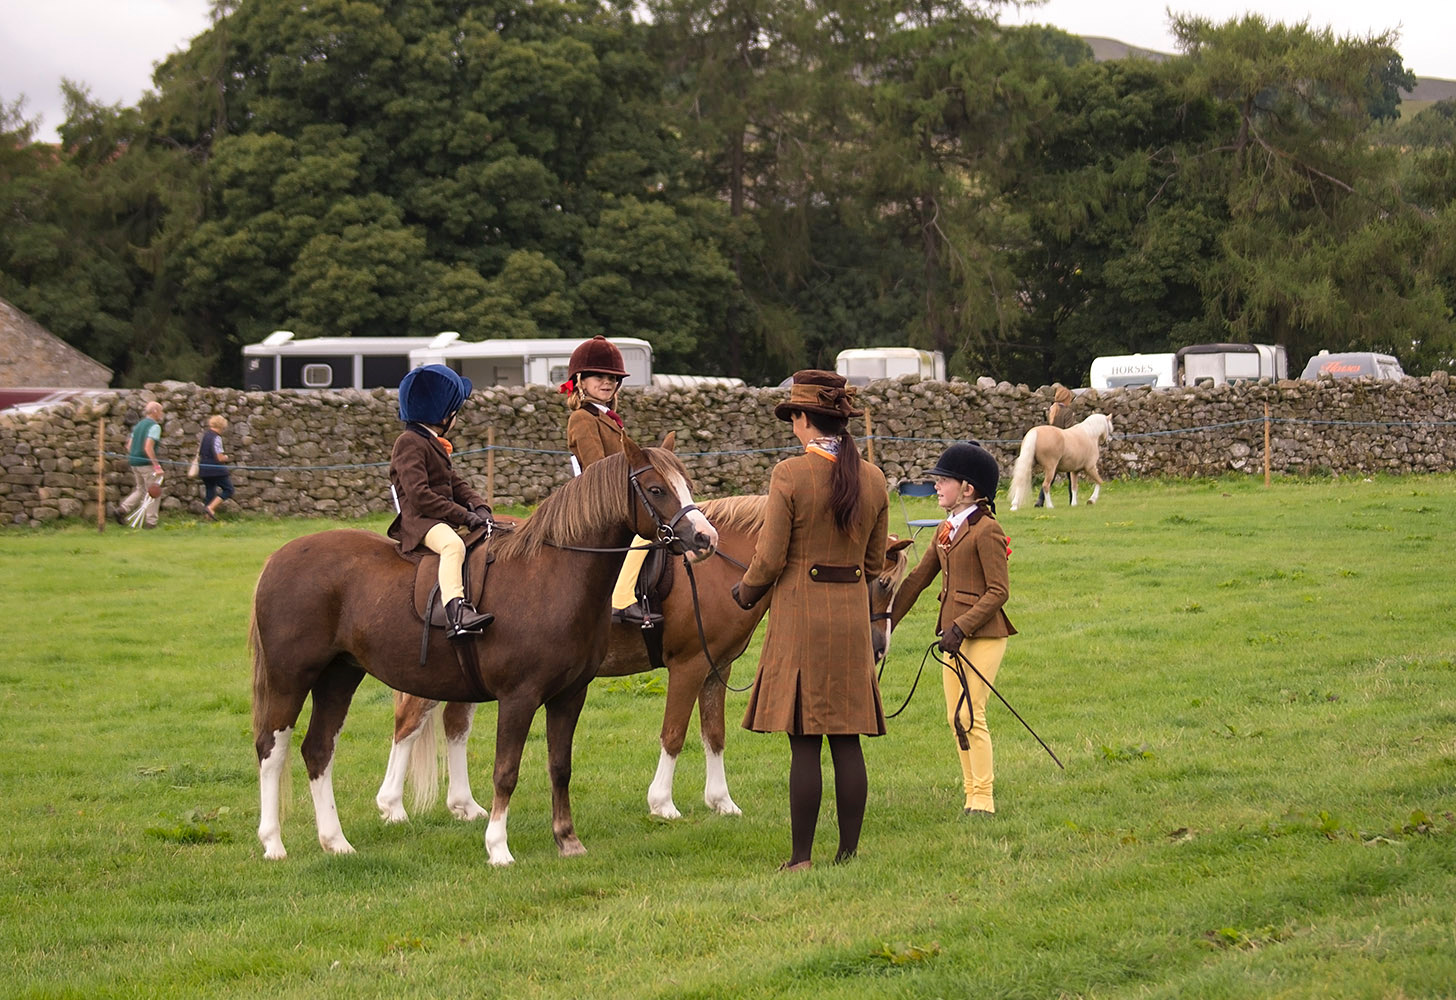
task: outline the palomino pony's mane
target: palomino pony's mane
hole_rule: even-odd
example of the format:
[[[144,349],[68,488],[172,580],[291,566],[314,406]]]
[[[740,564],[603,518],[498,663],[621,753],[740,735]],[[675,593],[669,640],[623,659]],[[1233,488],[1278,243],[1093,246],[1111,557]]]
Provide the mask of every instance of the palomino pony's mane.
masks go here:
[[[767,497],[763,495],[748,495],[704,500],[698,507],[719,532],[727,530],[746,532],[755,532],[762,526]]]
[[[595,462],[546,497],[531,516],[520,523],[516,530],[501,537],[496,551],[499,557],[533,557],[545,545],[580,545],[598,543],[602,533],[627,520],[632,514],[627,480],[629,471],[625,453],[617,453]],[[687,468],[672,452],[653,447],[642,449],[654,469],[669,481],[676,475],[688,480]]]

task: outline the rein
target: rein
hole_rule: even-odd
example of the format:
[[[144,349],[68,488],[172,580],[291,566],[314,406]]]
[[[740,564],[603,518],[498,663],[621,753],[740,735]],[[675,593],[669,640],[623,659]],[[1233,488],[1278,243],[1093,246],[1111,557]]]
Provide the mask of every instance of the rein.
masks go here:
[[[703,652],[713,674],[727,690],[737,693],[749,690],[752,686],[752,681],[740,688],[731,686],[710,652],[701,614],[701,608],[697,585],[691,562],[685,553],[682,558],[690,584],[696,627]],[[723,557],[735,565],[746,568],[735,560],[725,555]]]

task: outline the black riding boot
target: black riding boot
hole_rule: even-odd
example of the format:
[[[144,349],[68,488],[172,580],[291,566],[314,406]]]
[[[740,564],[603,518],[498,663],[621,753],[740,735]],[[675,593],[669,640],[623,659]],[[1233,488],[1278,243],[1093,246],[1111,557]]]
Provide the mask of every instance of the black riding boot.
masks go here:
[[[663,615],[656,612],[645,612],[641,602],[635,602],[626,608],[614,610],[611,615],[614,623],[630,624],[640,627],[654,627],[663,621]]]
[[[473,605],[461,598],[457,598],[447,602],[445,609],[448,625],[447,638],[452,640],[482,634],[485,628],[493,622],[494,616],[489,613],[478,612]]]

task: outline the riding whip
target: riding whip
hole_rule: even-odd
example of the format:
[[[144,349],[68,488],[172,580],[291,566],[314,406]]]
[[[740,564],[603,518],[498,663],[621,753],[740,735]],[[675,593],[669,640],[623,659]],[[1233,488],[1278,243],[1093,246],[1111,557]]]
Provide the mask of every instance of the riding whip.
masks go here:
[[[951,654],[957,662],[954,666],[946,661],[936,657],[943,665],[955,670],[962,681],[964,698],[969,703],[969,694],[967,681],[959,665],[963,664],[976,674],[988,688],[1033,736],[1047,752],[1060,769],[1065,770],[1064,766],[1051,749],[990,682],[980,672],[971,661],[957,650]]]

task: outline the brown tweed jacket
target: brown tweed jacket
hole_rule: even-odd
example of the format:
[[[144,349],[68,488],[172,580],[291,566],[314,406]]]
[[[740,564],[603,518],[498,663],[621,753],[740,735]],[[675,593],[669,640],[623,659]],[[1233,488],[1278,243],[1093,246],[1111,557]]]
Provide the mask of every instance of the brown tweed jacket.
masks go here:
[[[1017,634],[1002,608],[1009,595],[1008,559],[1004,531],[988,510],[977,518],[973,514],[946,547],[934,542],[902,584],[891,610],[892,627],[898,624],[922,592],[937,575],[941,575],[942,583],[938,599],[941,605],[936,632],[941,636],[954,622],[966,637],[997,638]]]
[[[397,439],[392,451],[389,475],[397,496],[400,512],[387,530],[387,535],[399,542],[402,553],[410,553],[421,547],[426,533],[437,524],[442,522],[458,527],[464,526],[466,512],[487,503],[453,469],[450,460],[439,440],[422,428],[409,426]]]
[[[569,450],[577,459],[582,469],[605,457],[626,450],[623,443],[624,431],[612,419],[589,403],[584,403],[581,407],[571,412],[567,424],[567,441]]]
[[[807,453],[780,462],[772,473],[763,525],[752,562],[743,576],[744,587],[776,585],[759,665],[743,724],[750,731],[802,734],[884,734],[885,719],[875,676],[868,616],[867,577],[876,576],[883,568],[888,518],[888,495],[883,473],[865,461],[860,468],[860,516],[848,534],[837,529],[829,504],[833,462],[819,454]],[[860,567],[864,576],[852,582],[817,582],[809,571],[815,566]]]

